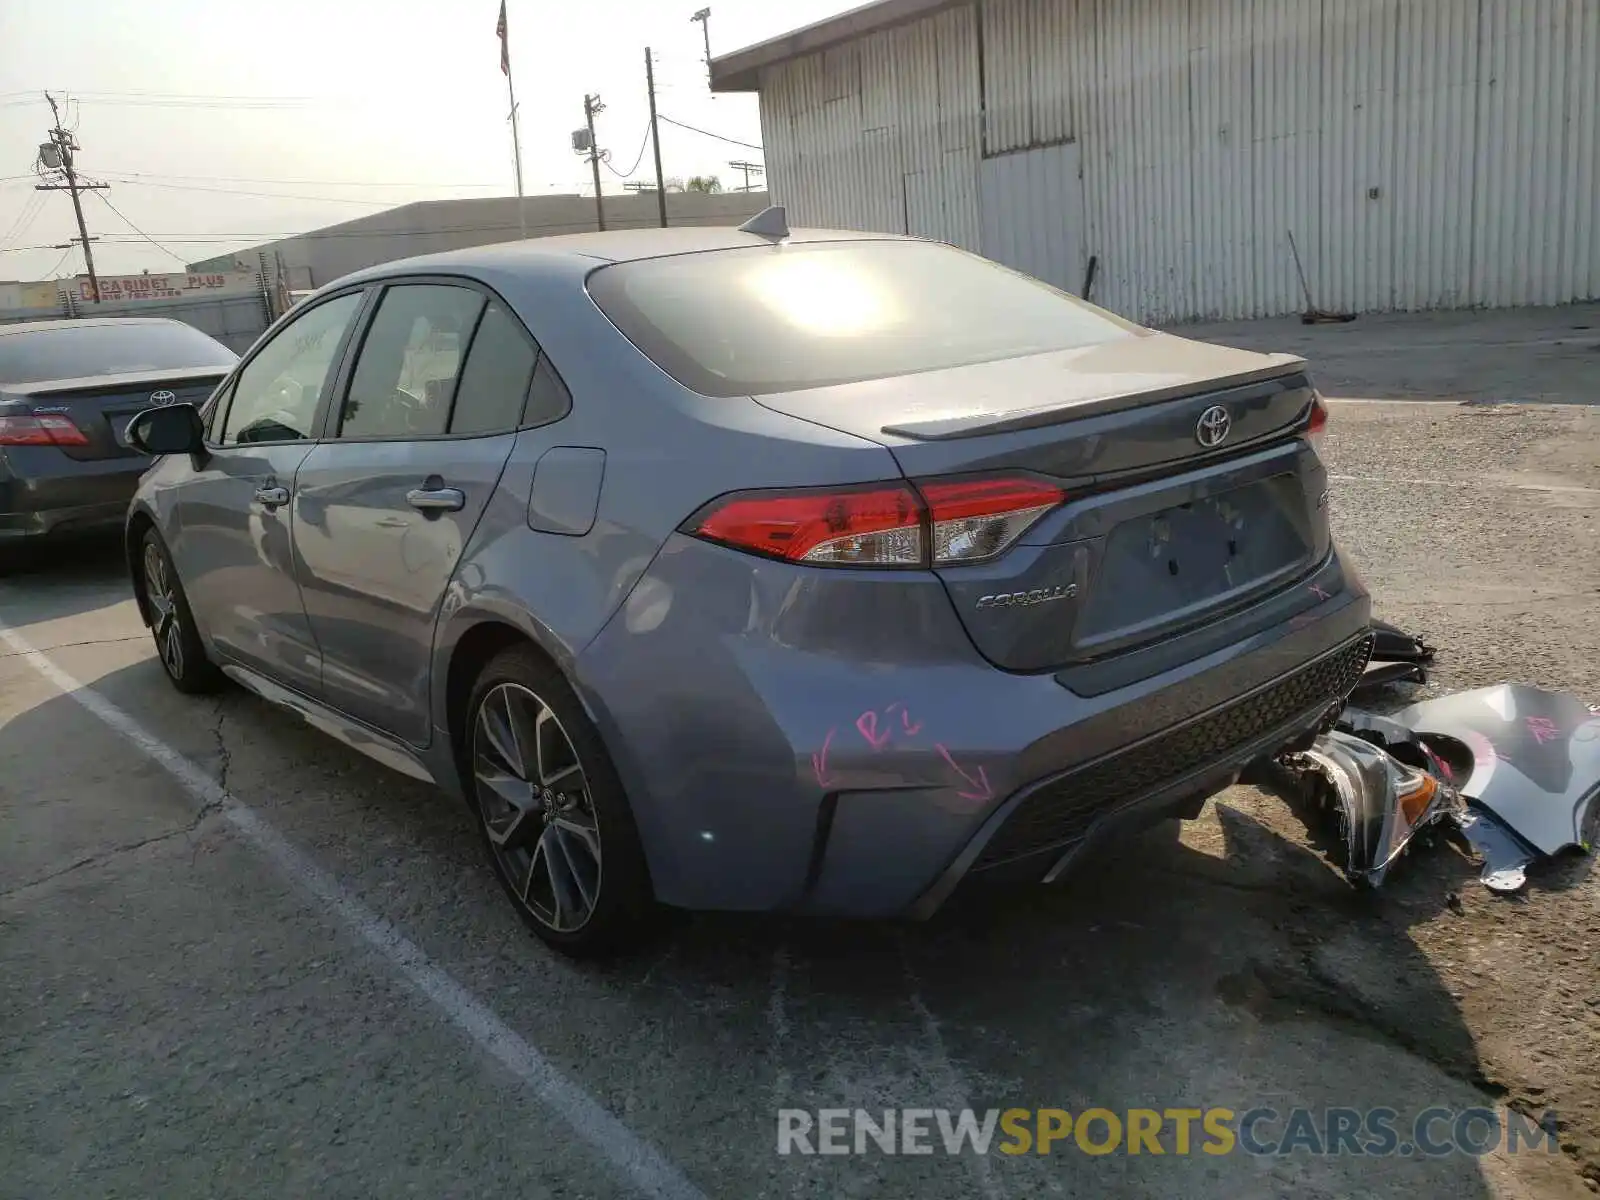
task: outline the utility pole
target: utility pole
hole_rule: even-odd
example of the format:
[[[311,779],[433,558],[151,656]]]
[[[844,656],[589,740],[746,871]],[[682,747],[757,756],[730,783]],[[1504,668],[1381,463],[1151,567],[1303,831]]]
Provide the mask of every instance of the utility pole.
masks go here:
[[[739,190],[747,193],[753,189],[750,180],[752,174],[759,176],[764,174],[764,167],[760,164],[739,160],[731,160],[727,163],[731,168],[741,171],[744,177],[744,184]]]
[[[90,283],[92,302],[100,303],[100,293],[90,245],[92,240],[87,233],[79,192],[83,190],[108,190],[109,185],[104,183],[79,183],[73,156],[78,147],[74,134],[62,127],[57,100],[47,92],[46,98],[52,110],[55,125],[47,134],[49,140],[40,147],[40,159],[47,168],[60,170],[67,182],[36,185],[36,191],[69,190],[71,197]]]
[[[712,12],[708,6],[695,12],[691,18],[691,22],[702,23],[705,49],[705,58],[709,86],[711,75],[711,50],[709,40],[709,18]]]
[[[597,113],[605,109],[598,94],[584,96],[584,106],[589,144],[589,160],[592,168],[595,197],[597,228],[600,232],[606,230],[600,175],[600,150],[596,141],[594,119]]]
[[[646,47],[645,56],[650,122],[650,135],[652,140],[657,187],[659,218],[660,226],[665,229],[668,225],[667,203],[659,137],[652,55],[650,48]]]

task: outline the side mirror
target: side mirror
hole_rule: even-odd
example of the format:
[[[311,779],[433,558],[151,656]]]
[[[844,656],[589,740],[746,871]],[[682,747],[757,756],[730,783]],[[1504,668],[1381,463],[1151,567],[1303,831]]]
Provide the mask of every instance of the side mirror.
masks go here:
[[[193,454],[204,452],[204,424],[195,405],[184,403],[144,410],[132,418],[127,428],[127,444],[150,455]]]

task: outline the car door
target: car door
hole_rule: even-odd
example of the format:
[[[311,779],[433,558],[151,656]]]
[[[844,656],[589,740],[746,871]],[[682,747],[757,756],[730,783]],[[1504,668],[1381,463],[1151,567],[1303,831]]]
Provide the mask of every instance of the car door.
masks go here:
[[[516,437],[537,362],[538,347],[503,301],[463,280],[391,282],[378,298],[320,443],[299,467],[293,517],[306,613],[323,652],[323,694],[328,703],[364,723],[422,747],[430,739],[429,688],[433,628],[446,587],[503,471]]]
[[[296,472],[314,445],[334,378],[366,296],[357,289],[322,301],[295,316],[247,358],[208,413],[207,456],[178,496],[177,566],[195,616],[223,658],[258,670],[307,695],[318,695],[321,681],[321,655],[301,600],[289,517]]]

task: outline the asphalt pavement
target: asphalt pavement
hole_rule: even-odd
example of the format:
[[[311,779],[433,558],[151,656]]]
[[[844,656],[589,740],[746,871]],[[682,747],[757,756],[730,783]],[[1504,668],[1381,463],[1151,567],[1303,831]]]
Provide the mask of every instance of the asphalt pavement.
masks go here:
[[[0,1197],[446,1196],[919,1197],[1101,1195],[1570,1197],[1600,1191],[1600,885],[1585,858],[1539,873],[1522,899],[1490,897],[1459,850],[1443,843],[1416,853],[1376,895],[1353,894],[1331,862],[1329,839],[1278,798],[1232,788],[1176,839],[1153,834],[1061,886],[971,900],[922,925],[707,916],[683,919],[640,957],[602,967],[570,965],[529,936],[498,892],[462,808],[235,689],[211,700],[178,696],[163,678],[111,545],[65,549],[0,581],[0,1159]],[[1582,405],[1335,404],[1328,446],[1336,529],[1364,572],[1382,616],[1425,630],[1441,649],[1435,691],[1516,678],[1600,698],[1600,414]],[[1504,1107],[1559,1114],[1557,1152],[1377,1156],[1180,1152],[1088,1154],[1067,1139],[1047,1155],[778,1154],[779,1109],[1226,1109]]]

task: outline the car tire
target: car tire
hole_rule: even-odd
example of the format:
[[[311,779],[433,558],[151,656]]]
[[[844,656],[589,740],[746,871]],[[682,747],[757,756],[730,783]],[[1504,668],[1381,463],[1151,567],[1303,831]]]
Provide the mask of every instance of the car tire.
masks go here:
[[[520,646],[503,651],[482,670],[472,691],[461,739],[462,781],[495,874],[529,929],[555,949],[574,958],[597,957],[633,948],[661,927],[632,808],[600,736],[566,679],[532,647]]]
[[[145,532],[141,544],[140,569],[143,573],[143,586],[158,658],[169,680],[178,691],[188,694],[204,694],[218,691],[226,679],[207,655],[175,567],[163,539],[153,527]]]

